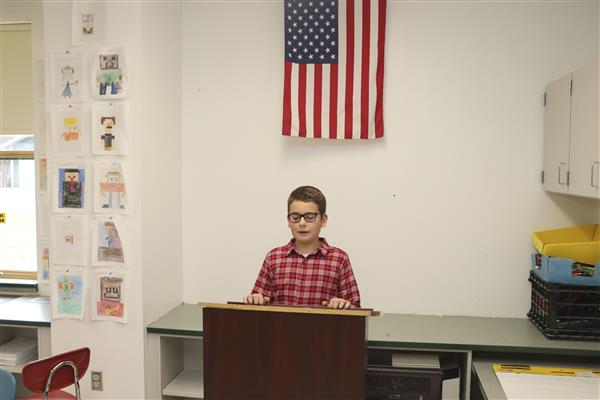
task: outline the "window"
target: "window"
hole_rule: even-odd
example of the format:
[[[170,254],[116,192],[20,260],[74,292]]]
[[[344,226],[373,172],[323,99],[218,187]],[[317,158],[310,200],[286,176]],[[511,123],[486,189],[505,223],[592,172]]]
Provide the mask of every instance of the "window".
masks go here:
[[[35,170],[34,151],[32,62],[30,25],[26,23],[12,24],[0,24],[0,202],[0,278],[11,278],[37,279],[37,260]]]

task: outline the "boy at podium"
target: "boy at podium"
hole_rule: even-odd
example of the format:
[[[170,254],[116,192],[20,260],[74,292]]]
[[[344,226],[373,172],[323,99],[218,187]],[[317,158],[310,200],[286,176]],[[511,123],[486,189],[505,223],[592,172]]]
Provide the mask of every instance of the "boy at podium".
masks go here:
[[[344,309],[360,306],[360,295],[348,255],[341,249],[329,245],[325,239],[318,236],[327,223],[326,200],[321,190],[311,186],[301,186],[294,190],[288,198],[288,212],[287,219],[293,238],[288,244],[273,249],[267,253],[251,294],[243,298],[244,303],[259,305],[272,303],[286,305],[321,306]]]

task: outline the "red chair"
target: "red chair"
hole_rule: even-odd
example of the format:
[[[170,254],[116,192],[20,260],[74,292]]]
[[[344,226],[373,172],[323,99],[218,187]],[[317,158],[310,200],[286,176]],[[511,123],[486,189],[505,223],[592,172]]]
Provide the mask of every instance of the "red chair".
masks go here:
[[[39,395],[27,398],[27,400],[42,399],[81,399],[80,395],[79,380],[83,377],[87,370],[90,359],[90,349],[86,347],[55,355],[47,358],[34,361],[28,364],[23,368],[22,373],[23,383],[28,390]],[[67,392],[59,390],[74,384],[76,395],[75,397]]]

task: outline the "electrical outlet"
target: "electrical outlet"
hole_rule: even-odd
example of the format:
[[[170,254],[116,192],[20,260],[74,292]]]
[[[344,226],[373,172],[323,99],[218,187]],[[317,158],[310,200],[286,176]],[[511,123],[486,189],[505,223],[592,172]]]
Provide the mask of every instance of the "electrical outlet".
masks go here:
[[[103,387],[102,372],[96,371],[91,371],[91,389],[95,391],[102,391]]]

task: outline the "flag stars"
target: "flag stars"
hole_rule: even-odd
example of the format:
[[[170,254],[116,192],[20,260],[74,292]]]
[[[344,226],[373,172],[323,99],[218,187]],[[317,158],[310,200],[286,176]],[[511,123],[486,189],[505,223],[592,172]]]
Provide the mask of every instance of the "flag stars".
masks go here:
[[[337,1],[323,0],[302,0],[296,1],[284,0],[286,24],[285,29],[286,34],[285,41],[286,45],[284,54],[289,61],[300,63],[337,63],[336,59],[338,50],[336,29],[338,24],[332,18],[336,18],[338,10],[336,5]]]

